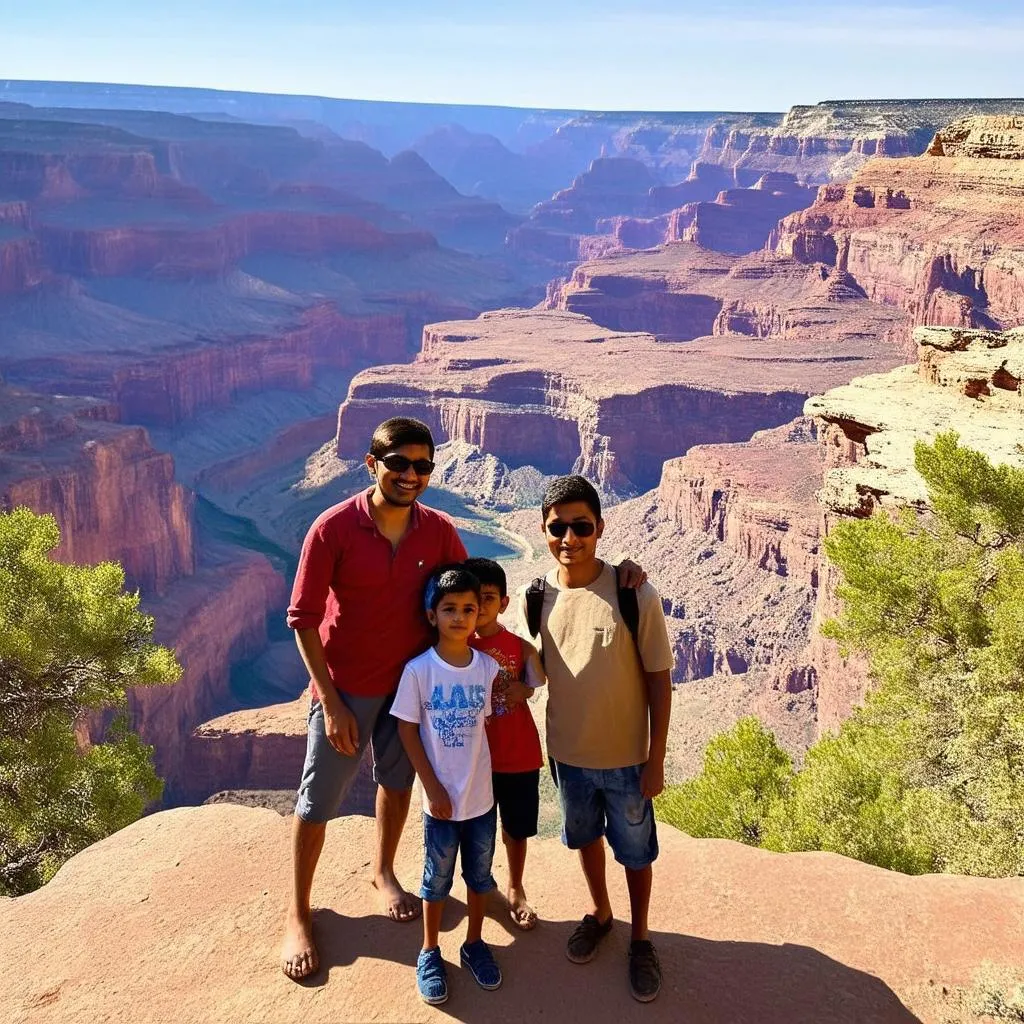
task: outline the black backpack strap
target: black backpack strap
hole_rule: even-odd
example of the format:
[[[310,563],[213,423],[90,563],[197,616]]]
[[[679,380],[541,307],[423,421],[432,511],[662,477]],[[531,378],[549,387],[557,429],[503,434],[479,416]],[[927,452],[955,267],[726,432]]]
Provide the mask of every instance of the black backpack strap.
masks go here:
[[[638,636],[640,615],[638,598],[636,588],[620,587],[617,590],[617,595],[619,610],[637,648],[638,654],[640,653]]]
[[[525,592],[526,603],[527,627],[531,637],[536,637],[540,630],[545,587],[545,580],[541,576],[533,580]]]

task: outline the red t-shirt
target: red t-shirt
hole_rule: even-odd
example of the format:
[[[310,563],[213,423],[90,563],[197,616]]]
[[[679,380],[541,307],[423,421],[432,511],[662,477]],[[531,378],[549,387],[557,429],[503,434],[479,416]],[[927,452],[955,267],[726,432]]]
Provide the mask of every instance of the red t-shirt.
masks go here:
[[[543,758],[539,736],[532,714],[526,703],[507,705],[504,698],[511,680],[523,680],[525,668],[520,638],[503,627],[497,634],[487,637],[475,636],[469,640],[470,646],[489,655],[499,663],[500,670],[492,689],[492,716],[487,719],[485,724],[490,750],[493,771],[506,773],[531,771],[542,767]]]
[[[302,548],[286,621],[292,629],[319,627],[330,677],[338,690],[357,696],[386,696],[396,690],[405,663],[428,648],[434,639],[423,610],[423,592],[428,575],[439,565],[466,560],[467,552],[448,515],[417,503],[413,505],[409,527],[396,549],[377,529],[369,511],[368,489],[323,512],[309,529]],[[313,698],[319,697],[314,683]]]

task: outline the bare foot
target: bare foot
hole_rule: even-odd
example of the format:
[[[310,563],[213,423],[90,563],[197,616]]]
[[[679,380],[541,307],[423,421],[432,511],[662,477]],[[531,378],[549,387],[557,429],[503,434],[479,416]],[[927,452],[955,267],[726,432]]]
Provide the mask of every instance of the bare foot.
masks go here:
[[[383,898],[384,909],[387,916],[394,921],[405,922],[411,921],[419,917],[422,910],[421,901],[405,890],[394,875],[380,875],[374,880],[373,884]]]
[[[524,889],[511,887],[507,891],[509,914],[514,924],[523,931],[534,929],[537,922],[537,914],[529,904]]]
[[[288,914],[281,956],[281,966],[285,974],[293,980],[298,981],[314,973],[319,967],[318,955],[313,938],[311,914],[304,916],[293,910]]]

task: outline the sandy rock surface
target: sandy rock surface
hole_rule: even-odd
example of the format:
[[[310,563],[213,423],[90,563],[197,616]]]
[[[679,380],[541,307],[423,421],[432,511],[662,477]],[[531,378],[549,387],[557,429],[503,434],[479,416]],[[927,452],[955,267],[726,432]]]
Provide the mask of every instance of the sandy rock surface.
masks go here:
[[[565,940],[585,901],[575,858],[552,839],[535,843],[528,869],[530,893],[542,919],[534,933],[514,933],[497,903],[484,928],[506,975],[501,991],[482,992],[460,967],[450,966],[451,999],[443,1009],[429,1009],[416,996],[413,966],[420,938],[418,925],[401,926],[382,917],[367,875],[374,826],[368,818],[347,818],[331,824],[314,894],[322,970],[304,985],[288,981],[276,964],[288,886],[289,822],[269,811],[221,805],[169,811],[148,817],[77,856],[41,891],[5,904],[0,919],[0,1019],[15,1024],[67,1022],[301,1022],[549,1019],[564,1021],[650,1020],[678,1022],[905,1022],[946,1020],[941,992],[966,983],[984,959],[1007,965],[1024,962],[1024,881],[900,876],[828,854],[776,855],[721,841],[696,841],[663,826],[651,926],[664,965],[665,983],[660,999],[642,1010],[627,994],[625,956],[629,931],[620,922],[590,966],[574,966],[563,955]],[[464,932],[464,885],[458,880],[442,927],[442,951],[452,966]],[[420,871],[419,828],[410,827],[399,852],[399,874],[412,885]],[[613,902],[620,917],[627,917],[624,889],[618,870],[611,872]],[[500,853],[494,869],[500,882],[506,874]]]

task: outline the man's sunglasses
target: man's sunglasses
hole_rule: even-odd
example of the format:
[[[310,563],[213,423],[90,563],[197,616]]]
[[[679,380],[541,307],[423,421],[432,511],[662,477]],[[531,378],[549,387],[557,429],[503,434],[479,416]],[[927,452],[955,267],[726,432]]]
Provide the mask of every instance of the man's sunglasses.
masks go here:
[[[576,537],[583,538],[588,537],[594,533],[596,528],[595,524],[588,520],[583,520],[568,522],[556,519],[546,524],[546,530],[556,539],[564,539],[570,527]]]
[[[429,476],[435,468],[435,463],[427,459],[421,459],[411,460],[405,456],[395,453],[384,455],[378,460],[391,472],[402,474],[411,466],[418,476]]]

